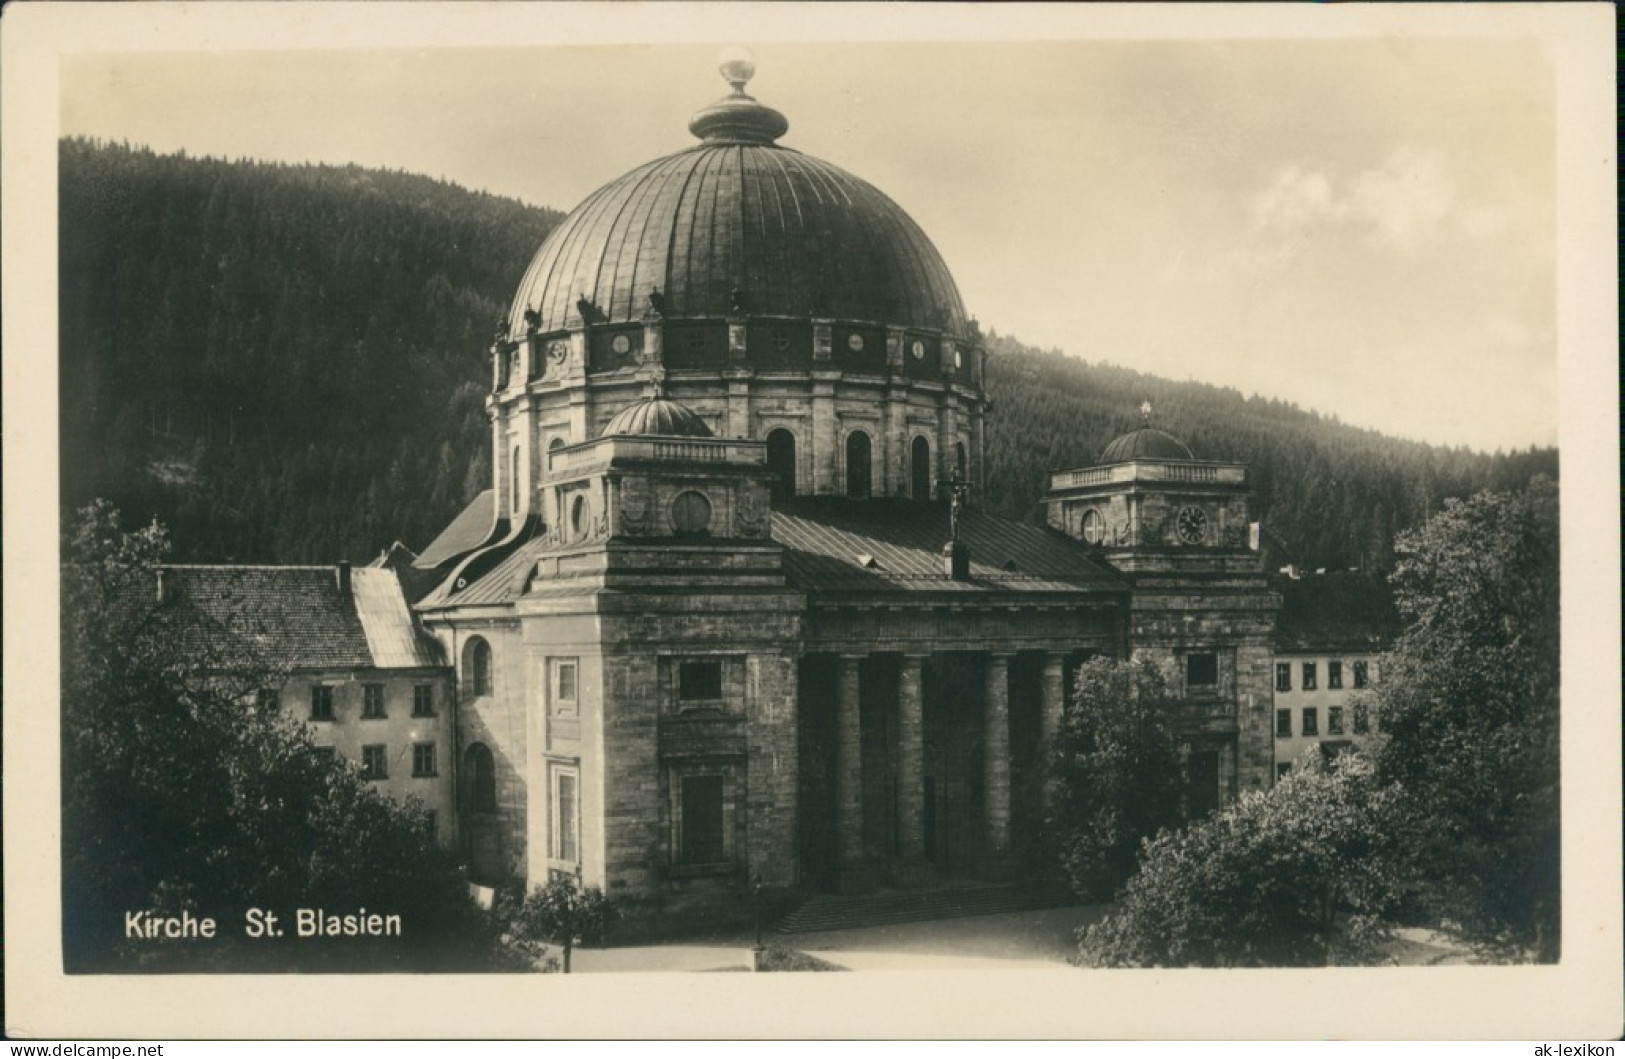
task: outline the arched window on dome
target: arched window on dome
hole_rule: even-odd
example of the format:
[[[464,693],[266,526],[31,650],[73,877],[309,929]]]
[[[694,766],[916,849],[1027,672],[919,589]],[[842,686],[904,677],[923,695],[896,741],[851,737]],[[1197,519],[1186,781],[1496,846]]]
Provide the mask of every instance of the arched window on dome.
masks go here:
[[[956,474],[957,479],[961,482],[968,482],[968,459],[966,446],[963,441],[955,441]]]
[[[912,441],[910,451],[911,497],[918,501],[930,500],[931,495],[931,458],[929,442],[924,436],[916,436]]]
[[[465,692],[469,697],[489,696],[492,692],[492,653],[489,643],[481,637],[475,636],[469,639],[464,648],[462,681]]]
[[[871,441],[867,433],[860,430],[854,430],[848,435],[845,448],[846,462],[846,483],[848,496],[866,498],[872,496],[872,472]]]
[[[494,756],[488,747],[482,743],[476,742],[469,746],[465,754],[464,783],[464,803],[469,811],[478,813],[497,812],[496,782]]]
[[[774,476],[772,488],[772,499],[776,502],[796,496],[796,442],[794,434],[789,430],[780,428],[770,431],[766,438],[766,455],[768,468]]]

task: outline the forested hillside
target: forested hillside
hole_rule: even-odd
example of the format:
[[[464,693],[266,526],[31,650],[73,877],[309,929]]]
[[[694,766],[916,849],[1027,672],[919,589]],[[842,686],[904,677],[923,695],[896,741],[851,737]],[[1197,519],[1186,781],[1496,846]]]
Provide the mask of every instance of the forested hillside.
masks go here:
[[[366,560],[396,538],[420,549],[489,478],[489,438],[481,406],[489,373],[484,351],[529,258],[561,215],[419,176],[359,169],[194,159],[68,140],[61,145],[61,348],[62,498],[68,511],[99,495],[113,500],[133,520],[157,517],[173,528],[177,559],[279,562]],[[1355,429],[1282,403],[1036,351],[994,334],[988,385],[997,403],[990,438],[989,504],[1008,515],[1032,516],[1048,470],[1090,462],[1111,437],[1136,423],[1141,400],[1153,402],[1157,425],[1185,439],[1199,457],[1244,459],[1253,466],[1261,516],[1301,563],[1311,566],[1385,565],[1394,532],[1421,519],[1445,497],[1524,482],[1536,470],[1557,474],[1554,450],[1495,457],[1430,447]],[[1133,351],[1074,350],[1079,355],[1129,359]]]

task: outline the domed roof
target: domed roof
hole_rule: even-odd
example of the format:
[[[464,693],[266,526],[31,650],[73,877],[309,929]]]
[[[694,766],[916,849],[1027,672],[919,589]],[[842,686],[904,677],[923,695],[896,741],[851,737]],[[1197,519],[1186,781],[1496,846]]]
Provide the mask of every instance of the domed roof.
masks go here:
[[[1109,464],[1138,459],[1161,459],[1194,460],[1192,452],[1182,441],[1163,431],[1153,428],[1149,425],[1152,411],[1150,402],[1143,402],[1140,409],[1142,420],[1141,427],[1115,438],[1102,452],[1097,463]]]
[[[640,322],[653,308],[669,319],[722,318],[732,314],[859,321],[967,335],[966,314],[955,283],[931,240],[901,207],[871,185],[838,167],[775,143],[789,126],[783,116],[742,93],[751,70],[723,64],[735,92],[697,114],[689,126],[702,143],[644,165],[594,192],[557,226],[540,247],[517,291],[510,313],[510,334],[524,334],[528,321],[542,333],[580,325],[584,310],[596,324]]]
[[[659,396],[653,396],[622,409],[612,418],[603,431],[603,436],[649,436],[706,438],[714,435],[702,419],[685,405]]]

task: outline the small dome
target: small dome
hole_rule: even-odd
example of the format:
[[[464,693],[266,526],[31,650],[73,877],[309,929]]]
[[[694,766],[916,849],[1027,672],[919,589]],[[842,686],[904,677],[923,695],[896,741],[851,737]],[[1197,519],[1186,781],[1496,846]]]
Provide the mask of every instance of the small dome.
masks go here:
[[[1184,443],[1166,432],[1147,426],[1142,426],[1113,440],[1102,452],[1098,463],[1109,464],[1138,459],[1163,459],[1190,460],[1194,459],[1192,452]]]
[[[612,418],[603,432],[603,436],[648,436],[709,438],[714,435],[702,419],[686,406],[663,397],[656,396],[645,399],[623,409]]]

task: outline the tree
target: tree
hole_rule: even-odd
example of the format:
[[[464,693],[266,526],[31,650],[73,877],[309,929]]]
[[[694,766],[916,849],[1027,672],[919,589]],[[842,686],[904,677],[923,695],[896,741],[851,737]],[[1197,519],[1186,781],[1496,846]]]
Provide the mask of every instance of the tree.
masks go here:
[[[281,678],[241,650],[242,639],[209,635],[177,608],[160,605],[155,587],[168,536],[159,525],[125,534],[111,505],[101,501],[85,509],[64,548],[62,665],[63,917],[65,964],[72,971],[247,969],[489,968],[494,941],[450,858],[435,846],[422,806],[396,803],[363,780],[354,766],[317,753],[305,726],[256,696]],[[347,914],[362,908],[402,917],[400,938],[298,938],[293,916],[300,907]],[[219,932],[213,941],[164,946],[127,937],[126,912],[215,918]],[[287,932],[282,938],[247,939],[247,909],[274,911]]]
[[[517,909],[510,913],[511,921],[505,940],[521,952],[536,953],[541,942],[554,942],[562,947],[562,972],[570,973],[573,948],[578,942],[590,942],[599,936],[615,912],[612,902],[596,887],[583,887],[578,876],[557,874],[547,884],[533,888]]]
[[[1243,967],[1314,966],[1372,961],[1390,933],[1384,916],[1398,903],[1404,878],[1403,860],[1387,827],[1399,792],[1376,783],[1370,762],[1354,753],[1329,762],[1316,756],[1268,792],[1246,792],[1234,805],[1181,831],[1165,831],[1145,847],[1138,873],[1128,882],[1117,910],[1080,933],[1080,963],[1104,967],[1226,966]]]
[[[1075,891],[1086,897],[1107,899],[1133,874],[1140,843],[1163,828],[1179,826],[1183,816],[1184,770],[1178,745],[1169,725],[1175,707],[1162,672],[1151,662],[1096,658],[1084,663],[1076,677],[1074,701],[1062,721],[1051,754],[1053,792],[1048,831],[1057,836],[1059,860]]]
[[[1409,837],[1424,880],[1424,902],[1466,939],[1503,957],[1557,958],[1560,928],[1559,635],[1558,493],[1555,483],[1537,475],[1521,493],[1481,493],[1465,500],[1448,500],[1438,515],[1396,541],[1397,565],[1392,579],[1407,628],[1383,662],[1375,700],[1385,740],[1378,759],[1383,778],[1402,784],[1408,793]]]

